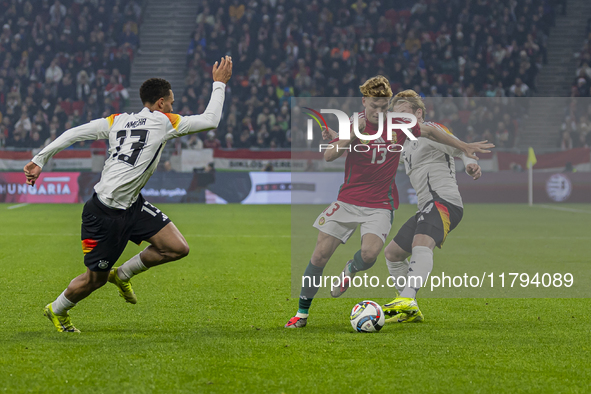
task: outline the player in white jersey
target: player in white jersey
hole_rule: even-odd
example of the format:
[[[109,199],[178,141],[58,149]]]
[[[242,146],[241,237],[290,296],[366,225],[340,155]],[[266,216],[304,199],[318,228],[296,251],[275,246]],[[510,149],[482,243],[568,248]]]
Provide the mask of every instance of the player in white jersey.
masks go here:
[[[440,249],[448,234],[462,221],[463,205],[456,181],[454,156],[461,158],[465,164],[466,172],[476,180],[481,176],[481,170],[475,159],[467,157],[461,150],[420,137],[417,141],[407,141],[404,146],[403,156],[406,170],[418,198],[418,212],[405,223],[385,249],[385,256],[389,271],[400,294],[391,302],[383,306],[384,313],[391,317],[387,322],[419,322],[425,320],[416,301],[416,293],[425,282],[433,267],[433,251],[436,245]],[[396,95],[392,101],[391,106],[395,112],[410,113],[414,114],[422,125],[431,125],[442,133],[452,134],[446,127],[437,123],[424,121],[425,106],[418,94],[410,89]],[[486,144],[487,148],[495,147],[493,144]],[[407,259],[412,255],[411,262]]]
[[[189,252],[189,247],[184,237],[166,215],[144,199],[140,192],[157,167],[163,147],[170,139],[197,132],[214,129],[218,126],[221,117],[225,94],[225,85],[232,75],[232,60],[227,56],[214,64],[212,95],[204,114],[182,117],[173,113],[174,96],[170,83],[163,79],[153,78],[144,82],[140,89],[140,94],[144,107],[139,113],[115,114],[68,130],[40,152],[24,168],[28,184],[33,185],[47,161],[58,152],[78,141],[87,140],[108,139],[110,146],[100,181],[95,187],[95,195],[85,204],[82,216],[82,247],[87,271],[72,280],[67,288],[56,300],[45,307],[44,312],[59,332],[80,332],[72,324],[68,311],[80,301],[109,281],[117,286],[120,294],[127,302],[135,304],[137,299],[130,283],[130,278],[152,267],[185,257]],[[146,249],[117,268],[112,268],[124,250],[129,240],[137,244],[146,241],[150,244]]]

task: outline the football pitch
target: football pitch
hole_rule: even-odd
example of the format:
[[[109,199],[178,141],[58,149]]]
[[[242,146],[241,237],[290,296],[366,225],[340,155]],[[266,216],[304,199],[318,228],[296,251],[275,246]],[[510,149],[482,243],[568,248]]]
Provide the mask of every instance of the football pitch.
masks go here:
[[[420,298],[419,303],[426,319],[422,324],[387,325],[377,334],[355,334],[348,320],[352,305],[364,298],[316,299],[306,329],[284,330],[283,326],[296,310],[298,300],[291,295],[291,206],[193,205],[158,205],[183,232],[192,250],[187,258],[148,271],[132,280],[139,304],[127,305],[109,283],[71,310],[72,321],[82,334],[58,334],[42,313],[43,307],[56,298],[74,277],[84,271],[79,233],[82,205],[27,205],[10,209],[14,204],[0,204],[0,392],[133,393],[268,393],[330,392],[389,393],[456,392],[591,392],[591,302],[585,298]],[[510,264],[513,258],[519,266],[532,266],[543,261],[589,263],[591,205],[564,204],[548,208],[519,205],[472,205],[466,207],[463,223],[449,237],[443,250],[435,250],[435,264]],[[295,229],[306,236],[294,240],[295,255],[302,256],[304,267],[313,249],[316,232],[310,225],[323,206],[295,207],[310,230]],[[339,272],[347,256],[359,247],[358,231],[329,265],[331,271]],[[405,205],[397,212],[390,239],[417,207]],[[146,247],[130,244],[117,266]],[[372,270],[385,271],[383,253]],[[390,299],[374,299],[382,304]]]

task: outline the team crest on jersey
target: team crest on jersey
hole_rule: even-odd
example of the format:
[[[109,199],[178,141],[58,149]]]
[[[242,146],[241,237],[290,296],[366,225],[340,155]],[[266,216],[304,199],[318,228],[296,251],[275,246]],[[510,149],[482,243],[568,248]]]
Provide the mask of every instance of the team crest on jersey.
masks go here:
[[[325,219],[326,218],[322,217],[319,219],[319,225],[323,225],[325,223]]]
[[[368,140],[361,140],[360,138],[360,142],[363,144],[368,144],[372,141]],[[370,134],[366,132],[364,132],[360,134],[364,135],[368,135]]]

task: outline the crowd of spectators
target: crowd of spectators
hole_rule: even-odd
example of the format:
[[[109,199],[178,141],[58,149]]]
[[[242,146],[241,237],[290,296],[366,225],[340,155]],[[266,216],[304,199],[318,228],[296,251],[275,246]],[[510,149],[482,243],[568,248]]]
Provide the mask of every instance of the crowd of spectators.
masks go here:
[[[586,34],[585,39],[580,51],[574,54],[579,62],[579,66],[576,71],[572,82],[569,103],[566,109],[558,140],[558,145],[561,150],[566,150],[579,147],[591,147],[591,100],[588,99],[591,95],[591,18],[587,21]]]
[[[139,45],[138,30],[143,10],[137,0],[0,0],[0,147],[37,148],[44,146],[69,128],[119,111],[128,95],[127,89],[133,56]]]
[[[384,1],[370,0],[206,0],[200,8],[187,53],[187,88],[182,97],[182,112],[198,113],[204,108],[209,93],[208,74],[213,61],[226,54],[233,57],[235,70],[230,85],[232,98],[216,136],[225,147],[289,147],[291,142],[289,96],[343,97],[359,95],[358,86],[370,77],[381,73],[390,79],[394,91],[411,88],[425,97],[530,96],[534,93],[536,76],[546,57],[546,43],[550,28],[554,23],[554,3],[550,0],[485,0],[417,1],[409,10],[407,2],[395,0]],[[515,137],[512,126],[507,144],[511,144]]]
[[[211,65],[224,54],[233,56],[234,74],[230,82],[222,122],[216,132],[183,142],[186,147],[217,146],[228,148],[287,148],[291,146],[290,97],[359,96],[358,86],[370,77],[381,73],[389,78],[395,91],[411,87],[425,97],[520,97],[534,94],[536,76],[545,59],[547,37],[554,20],[553,0],[418,0],[408,9],[408,1],[394,0],[203,0],[200,4],[187,52],[186,88],[175,106],[182,115],[202,113],[209,98]],[[4,0],[0,4],[0,23],[4,26],[0,35],[0,80],[1,144],[15,146],[32,146],[46,140],[53,129],[58,133],[68,127],[95,117],[117,111],[128,94],[126,89],[133,52],[139,45],[137,31],[142,9],[134,0]],[[516,137],[511,127],[507,145]]]

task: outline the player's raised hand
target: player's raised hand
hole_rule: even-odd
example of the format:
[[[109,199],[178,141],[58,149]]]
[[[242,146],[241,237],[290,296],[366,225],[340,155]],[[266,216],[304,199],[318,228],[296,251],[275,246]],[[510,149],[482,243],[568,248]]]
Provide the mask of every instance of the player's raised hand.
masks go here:
[[[26,177],[26,183],[29,185],[34,185],[42,170],[41,167],[40,167],[31,161],[26,166],[25,164],[24,170]]]
[[[482,173],[481,172],[481,168],[478,164],[472,163],[471,163],[466,166],[466,170],[468,174],[469,175],[473,177],[473,180],[476,180],[480,178]]]
[[[219,63],[217,60],[213,66],[212,76],[213,74],[213,80],[216,81],[227,83],[230,78],[232,74],[232,58],[229,56],[224,56]]]
[[[486,140],[483,141],[470,143],[466,143],[465,155],[476,160],[480,159],[474,154],[479,153],[490,153],[489,149],[494,147],[494,144],[490,143]]]

